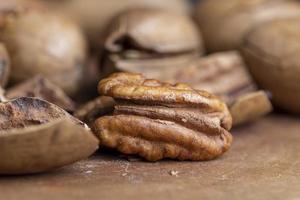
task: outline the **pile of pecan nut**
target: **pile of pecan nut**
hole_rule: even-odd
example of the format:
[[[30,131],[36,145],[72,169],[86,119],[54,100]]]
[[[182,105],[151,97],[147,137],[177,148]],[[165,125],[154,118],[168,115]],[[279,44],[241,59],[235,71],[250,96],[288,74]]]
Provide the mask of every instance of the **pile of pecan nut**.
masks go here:
[[[272,111],[271,92],[266,92],[269,88],[256,83],[257,77],[252,77],[253,66],[246,52],[251,46],[246,46],[240,54],[236,39],[221,52],[212,44],[208,33],[211,29],[204,21],[205,13],[196,15],[200,28],[190,15],[192,8],[184,1],[174,1],[177,9],[171,9],[169,4],[154,3],[151,7],[147,0],[138,2],[144,6],[139,8],[133,0],[124,1],[124,8],[112,10],[101,25],[71,9],[78,3],[66,3],[58,9],[60,2],[24,1],[19,0],[0,5],[0,174],[22,174],[43,172],[55,169],[89,157],[99,148],[108,148],[116,150],[126,155],[136,155],[147,161],[157,161],[163,159],[188,160],[199,161],[215,159],[229,150],[233,141],[231,128],[255,121]],[[208,5],[216,1],[204,0],[197,5],[198,10],[215,7]],[[219,33],[210,35],[219,38],[229,39]],[[205,44],[209,45],[210,54],[206,54]],[[259,9],[261,5],[243,4],[243,6],[257,6]],[[91,16],[96,16],[98,12],[91,10]],[[72,21],[62,13],[79,21]],[[89,22],[89,27],[83,25],[83,21]],[[278,8],[277,4],[265,5]],[[204,38],[201,32],[202,26],[204,30]],[[251,73],[247,64],[251,65]],[[288,5],[282,9],[288,9]]]

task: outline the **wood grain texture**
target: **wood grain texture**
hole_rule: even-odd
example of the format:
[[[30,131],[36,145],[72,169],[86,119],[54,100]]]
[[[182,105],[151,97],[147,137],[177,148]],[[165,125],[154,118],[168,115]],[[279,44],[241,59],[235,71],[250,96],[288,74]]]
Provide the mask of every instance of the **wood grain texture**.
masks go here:
[[[300,118],[281,115],[273,115],[247,126],[241,127],[233,131],[235,138],[232,149],[221,158],[206,162],[193,162],[163,161],[152,163],[140,161],[129,161],[116,155],[99,153],[89,159],[50,173],[30,176],[0,177],[0,199],[7,200],[23,199],[23,200],[84,199],[140,199],[144,200],[151,199],[199,199],[229,199],[233,200],[238,199],[274,200],[281,199],[296,200],[300,198]],[[172,170],[178,172],[178,176],[170,175]]]

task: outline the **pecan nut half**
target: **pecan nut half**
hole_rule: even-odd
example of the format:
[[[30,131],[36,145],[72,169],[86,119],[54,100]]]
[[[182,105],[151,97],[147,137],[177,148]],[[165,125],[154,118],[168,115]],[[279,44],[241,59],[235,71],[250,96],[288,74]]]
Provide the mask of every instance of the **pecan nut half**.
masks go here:
[[[152,161],[168,158],[183,160],[210,160],[222,154],[228,150],[232,142],[232,135],[227,131],[231,128],[232,122],[232,118],[225,103],[214,96],[204,91],[194,90],[188,85],[179,83],[174,85],[157,81],[158,80],[148,79],[139,74],[127,73],[116,73],[107,78],[100,81],[98,88],[100,94],[113,97],[116,101],[115,109],[113,114],[109,116],[104,116],[97,119],[94,124],[94,131],[104,146],[117,149],[123,153],[128,154],[137,154],[147,160]]]
[[[248,70],[239,52],[235,51],[227,51],[223,52],[215,53],[202,57],[195,55],[181,55],[174,59],[164,58],[152,59],[151,63],[148,59],[144,60],[126,59],[118,59],[121,57],[115,56],[111,56],[112,60],[110,69],[118,69],[115,71],[140,73],[149,78],[151,78],[172,83],[181,82],[187,83],[194,88],[208,91],[220,97],[228,106],[230,110],[236,113],[231,113],[233,118],[233,126],[247,123],[255,120],[271,112],[270,101],[267,97],[267,95],[257,91],[257,87]],[[264,105],[264,107],[244,106],[254,101],[262,102],[258,105]],[[231,109],[231,105],[235,105],[235,108]],[[243,111],[237,110],[237,108],[243,109]],[[236,104],[241,105],[243,106],[236,106]],[[246,108],[247,112],[243,112]],[[240,117],[237,119],[234,117]]]

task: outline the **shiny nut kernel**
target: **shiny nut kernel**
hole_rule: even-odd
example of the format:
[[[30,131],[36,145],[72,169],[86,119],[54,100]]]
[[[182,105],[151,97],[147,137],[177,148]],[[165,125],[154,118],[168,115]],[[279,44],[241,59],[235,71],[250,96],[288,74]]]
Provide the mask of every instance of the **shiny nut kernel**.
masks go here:
[[[265,95],[257,95],[257,87],[248,70],[241,55],[236,51],[226,51],[224,52],[214,53],[207,56],[201,57],[189,55],[177,56],[176,59],[162,58],[152,59],[150,62],[149,59],[140,60],[136,59],[130,59],[124,60],[114,56],[109,57],[114,59],[110,64],[119,70],[117,71],[140,73],[147,77],[171,83],[182,82],[187,83],[195,89],[204,90],[219,96],[230,108],[232,104],[238,103],[244,105],[252,101],[251,98],[264,102],[265,107],[263,107],[260,111],[254,107],[248,107],[252,109],[247,110],[247,114],[243,116],[236,114],[232,117],[241,117],[241,119],[233,119],[234,124],[246,123],[267,114],[271,111],[270,106],[270,100],[267,99]],[[235,107],[234,111],[235,113],[239,112]]]
[[[251,76],[240,54],[236,51],[225,51],[227,52],[214,53],[207,56],[201,57],[189,55],[178,56],[178,63],[182,63],[177,67],[173,59],[163,58],[153,59],[151,63],[148,59],[142,60],[118,60],[117,58],[113,61],[117,67],[119,71],[126,72],[140,73],[149,78],[157,79],[158,80],[172,83],[181,82],[187,83],[191,86],[196,89],[204,90],[222,97],[223,100],[227,101],[231,101],[231,99],[240,94],[251,92],[257,90],[256,85]]]
[[[207,160],[215,158],[228,150],[232,142],[232,137],[228,130],[230,130],[232,123],[231,117],[226,105],[220,100],[214,96],[204,91],[195,90],[185,84],[177,84],[173,85],[146,78],[139,74],[127,73],[116,73],[101,81],[98,86],[100,94],[113,97],[116,101],[116,105],[113,115],[101,117],[96,120],[94,126],[94,131],[99,138],[102,145],[112,148],[116,148],[123,153],[128,154],[136,154],[150,161],[154,161],[166,158],[170,158],[182,160]]]

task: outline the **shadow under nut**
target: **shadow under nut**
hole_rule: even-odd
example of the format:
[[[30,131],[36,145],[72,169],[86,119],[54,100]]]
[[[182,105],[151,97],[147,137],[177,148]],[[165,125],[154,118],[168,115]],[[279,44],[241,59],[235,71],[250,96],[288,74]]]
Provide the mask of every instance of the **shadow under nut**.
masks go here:
[[[100,140],[101,144],[112,148],[116,148],[120,151],[127,154],[136,154],[150,161],[156,161],[165,158],[169,158],[183,160],[209,160],[214,158],[228,150],[232,142],[232,137],[230,133],[225,130],[219,135],[210,135],[190,129],[184,127],[178,124],[173,122],[155,119],[151,119],[146,117],[130,115],[117,115],[113,116],[108,116],[100,118],[95,122],[95,131]]]

